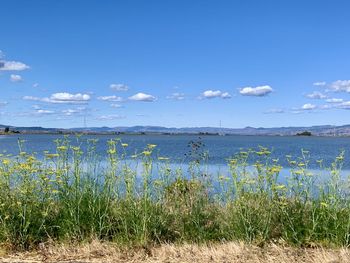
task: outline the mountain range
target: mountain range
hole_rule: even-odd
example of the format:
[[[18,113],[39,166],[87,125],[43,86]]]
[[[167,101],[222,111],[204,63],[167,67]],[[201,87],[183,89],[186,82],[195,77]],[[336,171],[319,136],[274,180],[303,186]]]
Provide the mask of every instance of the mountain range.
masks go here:
[[[66,129],[56,128],[32,127],[18,127],[14,126],[0,125],[0,129],[3,130],[7,127],[9,127],[10,131],[16,131],[22,133],[75,133],[79,132],[95,134],[114,134],[118,133],[137,134],[209,134],[232,135],[260,135],[283,136],[288,136],[295,135],[302,132],[307,131],[311,132],[312,135],[319,136],[350,136],[350,125],[335,126],[333,125],[325,125],[305,127],[286,127],[264,128],[261,127],[257,128],[253,127],[237,128],[202,127],[188,127],[180,128],[156,126],[107,127],[98,127],[76,128],[70,128]]]

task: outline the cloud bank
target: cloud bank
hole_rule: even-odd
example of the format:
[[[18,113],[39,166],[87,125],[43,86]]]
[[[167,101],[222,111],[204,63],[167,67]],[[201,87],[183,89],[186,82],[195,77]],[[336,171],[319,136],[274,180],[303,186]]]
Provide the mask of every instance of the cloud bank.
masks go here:
[[[61,104],[76,104],[87,103],[90,99],[90,95],[81,93],[73,94],[65,92],[60,92],[62,93],[55,93],[53,94],[49,97],[39,98],[41,97],[28,96],[24,96],[23,99],[26,100],[39,101],[48,103]]]

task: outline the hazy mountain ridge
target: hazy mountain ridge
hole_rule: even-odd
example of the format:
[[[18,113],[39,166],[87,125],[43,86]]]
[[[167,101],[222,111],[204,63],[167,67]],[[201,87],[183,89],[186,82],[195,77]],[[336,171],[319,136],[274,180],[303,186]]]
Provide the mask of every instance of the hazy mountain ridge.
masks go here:
[[[172,127],[152,126],[110,127],[98,127],[76,128],[65,129],[55,128],[46,128],[37,126],[33,127],[21,127],[0,125],[0,129],[3,129],[8,126],[13,131],[18,131],[22,133],[71,133],[75,132],[98,133],[151,133],[180,134],[184,133],[189,134],[198,134],[202,133],[213,134],[238,135],[278,135],[282,136],[295,135],[298,133],[305,131],[310,131],[313,135],[320,136],[350,136],[350,125],[335,126],[331,125],[327,125],[304,127],[284,127],[264,128],[260,127],[230,128],[208,127],[188,127],[178,128]]]

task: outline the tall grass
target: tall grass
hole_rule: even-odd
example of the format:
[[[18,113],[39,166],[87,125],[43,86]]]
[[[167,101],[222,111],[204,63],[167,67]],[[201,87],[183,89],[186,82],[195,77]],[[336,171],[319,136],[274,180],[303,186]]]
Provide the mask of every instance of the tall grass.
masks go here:
[[[323,167],[322,161],[318,161],[321,169],[329,173],[321,179],[308,169],[310,157],[308,152],[302,151],[300,157],[286,156],[290,166],[289,173],[284,183],[279,182],[281,167],[278,160],[272,158],[269,150],[260,146],[254,150],[241,151],[227,161],[229,173],[208,174],[205,164],[208,156],[202,149],[201,143],[191,141],[188,156],[188,169],[172,166],[168,157],[156,156],[156,145],[149,144],[138,154],[129,157],[126,152],[128,145],[117,139],[108,141],[107,161],[96,152],[96,140],[90,140],[86,151],[83,151],[79,138],[73,144],[67,137],[56,141],[57,147],[54,153],[45,152],[45,158],[37,158],[34,154],[24,152],[20,141],[18,156],[0,155],[0,242],[17,249],[29,249],[49,240],[60,242],[77,242],[95,239],[112,241],[126,245],[144,245],[161,243],[233,241],[239,240],[262,245],[269,242],[280,242],[300,246],[324,245],[329,246],[350,246],[350,200],[347,182],[340,176],[345,153],[341,151],[330,167]],[[130,158],[135,159],[131,164]]]

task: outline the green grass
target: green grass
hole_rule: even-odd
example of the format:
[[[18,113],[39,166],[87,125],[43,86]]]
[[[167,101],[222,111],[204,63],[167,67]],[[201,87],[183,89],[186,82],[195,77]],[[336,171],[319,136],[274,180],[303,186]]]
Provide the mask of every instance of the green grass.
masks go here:
[[[344,155],[343,151],[335,159],[328,171],[328,177],[321,181],[308,168],[309,153],[303,150],[300,157],[286,156],[291,167],[286,184],[278,184],[279,174],[282,168],[277,160],[271,159],[269,150],[263,147],[238,153],[227,161],[230,173],[207,176],[205,166],[206,154],[202,151],[201,146],[193,142],[188,156],[191,160],[188,171],[170,166],[170,160],[165,157],[157,157],[155,153],[156,145],[149,145],[139,154],[131,157],[137,160],[141,177],[128,163],[125,149],[129,146],[116,139],[108,142],[108,164],[103,166],[95,149],[96,141],[89,141],[88,150],[84,153],[79,146],[72,146],[67,138],[57,141],[57,151],[53,153],[45,153],[45,160],[39,160],[33,155],[22,151],[22,142],[19,143],[20,152],[18,156],[0,156],[0,242],[15,249],[30,249],[47,240],[58,242],[81,242],[95,239],[112,241],[124,245],[136,246],[171,242],[178,243],[187,242],[194,243],[236,241],[242,241],[262,245],[271,242],[282,242],[290,245],[303,246],[321,245],[326,246],[350,246],[350,199],[347,185],[340,177]],[[218,182],[219,189],[214,190],[213,180]],[[152,176],[155,168],[159,177]],[[252,166],[249,160],[256,160]]]

